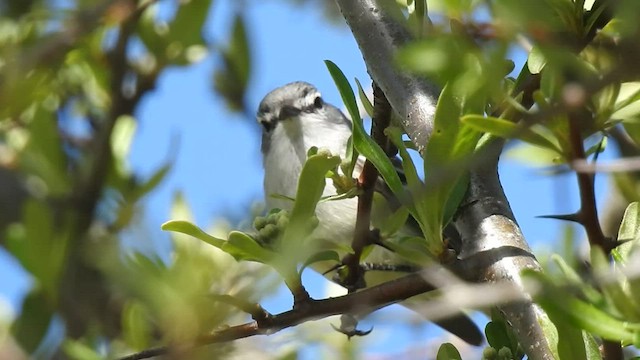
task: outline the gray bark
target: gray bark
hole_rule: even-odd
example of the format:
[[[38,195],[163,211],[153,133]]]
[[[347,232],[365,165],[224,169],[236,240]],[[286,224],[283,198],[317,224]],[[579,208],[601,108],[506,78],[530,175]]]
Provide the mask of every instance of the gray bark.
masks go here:
[[[468,265],[470,277],[479,282],[508,282],[522,287],[520,272],[525,269],[539,270],[540,266],[531,251],[518,226],[501,186],[497,171],[498,160],[502,147],[502,143],[494,142],[482,167],[471,170],[471,179],[466,197],[463,201],[454,223],[462,238],[462,247],[460,256]],[[436,104],[439,92],[436,86],[422,79],[402,71],[395,66],[394,58],[399,49],[412,40],[409,32],[384,9],[389,0],[336,0],[347,23],[351,29],[363,55],[369,73],[377,84],[384,92],[395,111],[401,116],[403,128],[422,153],[432,131]],[[536,305],[528,301],[497,306],[511,325],[530,359],[554,359],[540,324],[539,317],[546,316]]]

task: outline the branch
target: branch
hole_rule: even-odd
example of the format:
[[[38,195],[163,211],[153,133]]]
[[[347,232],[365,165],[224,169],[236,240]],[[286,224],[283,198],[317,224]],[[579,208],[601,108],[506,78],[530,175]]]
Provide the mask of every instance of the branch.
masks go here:
[[[235,340],[257,335],[269,335],[310,320],[315,320],[345,313],[351,313],[366,314],[372,311],[391,304],[435,289],[435,287],[424,278],[431,276],[426,273],[433,270],[425,270],[421,272],[410,274],[404,277],[353,293],[342,296],[320,300],[310,300],[308,306],[302,306],[277,315],[267,316],[259,316],[257,320],[206,335],[198,339],[192,344],[187,346],[163,347],[147,350],[121,358],[121,360],[137,360],[165,354],[175,351],[185,351],[196,347]]]
[[[438,87],[401,71],[394,65],[396,52],[411,40],[410,34],[402,25],[397,23],[384,9],[388,1],[366,0],[336,0],[344,17],[352,31],[363,55],[369,73],[378,86],[382,89],[393,109],[401,115],[402,126],[422,153],[432,132],[436,104],[439,93]]]
[[[525,269],[540,269],[515,220],[498,178],[497,165],[503,142],[497,141],[490,145],[492,151],[488,156],[489,164],[472,170],[468,192],[454,223],[462,238],[461,258],[474,261],[479,266],[469,275],[478,281],[491,282],[506,282],[522,288],[520,272]],[[370,75],[383,90],[392,106],[401,115],[403,128],[422,153],[432,131],[438,87],[402,72],[394,66],[394,57],[399,48],[412,40],[405,28],[384,11],[384,0],[336,0],[342,13],[353,33],[363,55]],[[498,307],[511,325],[530,359],[552,359],[553,356],[538,320],[540,316],[545,316],[542,310],[527,300]]]

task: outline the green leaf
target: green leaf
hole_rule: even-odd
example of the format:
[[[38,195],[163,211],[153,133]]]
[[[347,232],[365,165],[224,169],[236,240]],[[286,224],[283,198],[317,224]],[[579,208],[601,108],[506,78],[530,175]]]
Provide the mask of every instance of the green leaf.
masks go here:
[[[369,116],[369,117],[373,117],[374,109],[373,105],[369,99],[368,98],[359,80],[356,78],[355,80],[358,88],[358,92],[360,100],[365,110]]]
[[[536,132],[530,127],[524,127],[504,119],[480,115],[466,115],[462,117],[462,122],[470,126],[479,131],[486,132],[499,137],[506,138],[516,138],[531,144],[554,151],[560,154],[562,153],[558,146],[553,142],[544,136]]]
[[[492,321],[486,324],[485,330],[485,334],[489,345],[495,349],[500,349],[504,347],[511,348],[512,346],[510,339],[508,335],[508,331],[503,321]]]
[[[456,188],[460,190],[458,182],[466,172],[464,166],[455,166],[456,162],[462,161],[472,154],[478,141],[480,134],[471,127],[460,121],[462,113],[462,100],[454,94],[451,87],[445,86],[440,96],[436,109],[433,133],[426,147],[424,155],[425,186],[428,191],[424,191],[416,202],[416,206],[420,219],[416,219],[424,225],[423,232],[428,242],[428,246],[433,255],[438,255],[442,250],[442,230],[444,222],[445,209],[452,193]]]
[[[638,202],[632,202],[627,207],[624,214],[618,234],[618,241],[620,242],[624,241],[624,243],[618,246],[614,251],[614,259],[621,264],[626,264],[633,249],[637,247],[640,242],[640,206]]]
[[[325,60],[324,62],[338,89],[342,99],[350,115],[352,123],[352,134],[347,145],[347,156],[348,166],[343,171],[345,176],[352,177],[355,166],[359,155],[358,154],[359,149],[356,148],[356,135],[360,138],[364,135],[366,138],[366,133],[359,113],[358,108],[353,91],[349,83],[344,74],[337,65],[329,60]]]
[[[356,99],[353,91],[349,83],[344,74],[339,68],[336,64],[329,60],[324,61],[339,91],[344,104],[346,107],[352,120],[355,124],[357,119],[360,119],[360,115],[358,109]]]
[[[293,207],[290,213],[290,222],[287,231],[293,231],[289,229],[303,229],[308,219],[315,215],[316,206],[322,195],[326,184],[326,176],[327,172],[337,167],[340,163],[340,157],[332,155],[326,152],[321,151],[315,155],[310,156],[306,161],[301,171],[298,183],[298,187]]]
[[[165,231],[169,231],[176,232],[184,234],[189,235],[203,241],[220,249],[222,249],[227,240],[220,239],[212,236],[208,234],[194,224],[188,221],[182,220],[170,220],[161,225],[161,229]]]
[[[265,264],[270,264],[277,254],[274,252],[264,248],[250,236],[240,231],[233,231],[229,233],[228,240],[225,244],[223,244],[222,250],[231,255],[238,261],[244,260],[249,261],[253,261]]]
[[[460,353],[458,351],[454,345],[450,343],[445,343],[440,346],[436,358],[438,360],[462,360]]]
[[[358,152],[367,158],[376,168],[396,197],[403,201],[406,197],[403,185],[399,177],[395,168],[380,146],[367,135],[358,113],[354,95],[352,89],[341,70],[331,61],[325,60],[326,65],[339,90],[343,100],[353,120],[353,143]]]
[[[424,191],[424,184],[419,177],[413,161],[408,152],[402,139],[402,131],[398,127],[390,126],[385,131],[385,133],[397,148],[402,160],[402,165],[410,192],[411,191]]]
[[[528,69],[531,74],[536,74],[540,73],[545,66],[547,62],[547,60],[539,46],[534,46],[531,50],[528,57],[527,62]]]
[[[600,352],[599,345],[593,336],[584,330],[583,332],[582,332],[586,349],[586,360],[603,360]]]
[[[228,240],[217,238],[208,234],[198,227],[190,222],[182,220],[172,220],[165,223],[161,226],[162,230],[176,232],[192,236],[223,251],[232,256],[238,261],[253,261],[268,264],[274,257],[274,253],[264,248],[251,237],[244,233],[237,231],[233,231],[229,233]]]

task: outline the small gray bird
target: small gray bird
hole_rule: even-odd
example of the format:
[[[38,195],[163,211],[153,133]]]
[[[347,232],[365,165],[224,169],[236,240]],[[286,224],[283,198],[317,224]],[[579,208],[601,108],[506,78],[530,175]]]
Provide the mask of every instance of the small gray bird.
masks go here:
[[[295,197],[300,173],[307,157],[308,150],[313,146],[327,149],[333,154],[345,158],[348,140],[352,132],[351,121],[336,107],[324,101],[319,91],[311,84],[304,82],[293,82],[277,88],[266,95],[259,105],[257,119],[263,129],[262,140],[262,151],[265,174],[264,187],[267,209],[275,208],[291,210],[293,202],[285,199]],[[340,200],[320,202],[315,210],[319,223],[311,238],[350,246],[353,236],[357,213],[357,198],[349,198]],[[478,345],[482,342],[482,335],[473,322],[464,315],[460,315],[437,322],[442,327],[471,344]],[[390,265],[407,265],[396,255],[381,247],[376,247],[365,261]],[[377,271],[378,276],[367,271],[366,279],[367,285],[372,286],[393,278],[388,272]],[[323,196],[337,195],[331,179],[327,179]],[[362,161],[355,166],[354,175],[356,179],[362,169]],[[277,198],[271,195],[284,195]],[[328,269],[315,269],[321,272]]]

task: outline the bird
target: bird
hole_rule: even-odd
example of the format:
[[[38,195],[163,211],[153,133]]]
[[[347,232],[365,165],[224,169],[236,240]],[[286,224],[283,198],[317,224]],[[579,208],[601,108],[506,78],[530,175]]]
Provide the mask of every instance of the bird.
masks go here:
[[[291,210],[298,186],[298,180],[310,148],[315,147],[326,150],[344,159],[347,151],[347,143],[352,133],[352,123],[337,107],[325,101],[317,88],[308,82],[295,81],[274,89],[267,94],[259,104],[256,117],[262,128],[262,141],[261,148],[264,171],[264,188],[266,209],[275,209]],[[358,202],[357,198],[352,197],[333,201],[325,201],[318,204],[316,208],[317,226],[310,235],[313,241],[326,241],[349,246],[354,236]],[[483,337],[475,324],[464,313],[436,322],[441,327],[473,345],[478,345],[483,341]],[[390,250],[376,245],[374,249],[366,258],[367,262],[400,266],[408,264]],[[371,275],[369,271],[365,274],[367,286],[372,286],[390,279],[389,274],[378,271]],[[338,192],[331,179],[327,178],[323,196],[335,196]],[[364,161],[360,158],[355,167],[353,177],[358,178]],[[407,232],[417,235],[418,231],[407,226]],[[331,269],[326,267],[314,270],[324,273]],[[390,191],[386,191],[385,198],[391,198]]]

